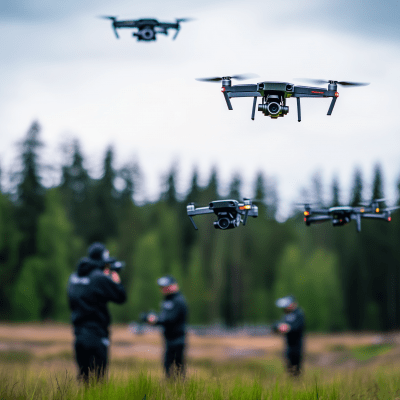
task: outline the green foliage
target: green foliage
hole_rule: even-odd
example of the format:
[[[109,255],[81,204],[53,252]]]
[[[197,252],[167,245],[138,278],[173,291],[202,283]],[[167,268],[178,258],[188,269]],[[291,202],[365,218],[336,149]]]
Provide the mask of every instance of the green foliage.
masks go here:
[[[314,331],[316,330],[327,331],[342,329],[344,328],[342,295],[338,279],[335,273],[337,266],[337,260],[335,256],[322,248],[315,249],[313,253],[305,257],[300,249],[297,245],[293,244],[287,246],[278,265],[278,269],[275,290],[275,297],[282,297],[290,294],[294,295],[305,312],[306,318],[307,329]]]
[[[128,302],[129,316],[136,320],[140,312],[152,310],[158,310],[158,305],[161,299],[160,292],[156,282],[162,274],[163,256],[160,245],[160,239],[156,232],[150,232],[139,239],[133,259],[132,265],[134,269],[133,280],[129,285],[130,291],[128,294]]]
[[[176,277],[184,295],[188,298],[191,323],[221,323],[233,326],[250,323],[269,323],[280,316],[280,311],[273,305],[276,298],[290,293],[295,294],[306,313],[308,330],[374,329],[394,330],[400,323],[400,246],[400,220],[394,210],[392,222],[362,220],[362,233],[356,233],[354,222],[344,227],[334,228],[328,223],[306,227],[299,212],[282,224],[276,221],[278,197],[275,182],[261,170],[255,175],[253,193],[242,193],[242,184],[251,178],[234,174],[228,186],[229,196],[241,200],[242,194],[258,199],[259,218],[249,218],[247,226],[227,231],[216,230],[213,226],[214,214],[194,218],[199,230],[194,230],[186,214],[186,203],[193,201],[199,206],[206,206],[210,201],[221,198],[217,168],[212,169],[206,186],[200,187],[197,168],[193,170],[190,188],[184,197],[177,193],[178,166],[175,162],[164,176],[161,198],[158,202],[139,205],[133,201],[140,179],[140,167],[134,163],[116,169],[114,153],[111,147],[106,150],[101,179],[90,177],[78,140],[74,142],[62,168],[62,179],[58,188],[43,188],[42,183],[42,165],[39,157],[42,144],[39,139],[40,125],[34,122],[19,148],[21,165],[14,194],[0,194],[0,318],[24,320],[49,319],[66,320],[68,316],[65,291],[68,277],[79,259],[94,240],[106,243],[112,255],[128,264],[120,275],[128,293],[128,304],[111,306],[115,322],[127,322],[137,318],[138,312],[157,308],[161,298],[156,282],[156,278],[168,273]],[[379,163],[375,167],[372,185],[365,185],[360,168],[355,170],[350,199],[345,201],[357,206],[363,199],[363,187],[372,187],[372,197],[384,197],[383,189],[384,177]],[[331,200],[326,201],[321,174],[315,173],[305,191],[314,197],[308,199],[338,206],[340,200],[338,179],[334,178],[331,187]],[[400,205],[400,183],[397,194]]]
[[[47,192],[45,200],[45,212],[39,216],[37,237],[38,249],[37,255],[26,258],[23,265],[21,273],[16,283],[13,302],[14,314],[14,319],[21,320],[42,320],[46,319],[67,320],[69,313],[67,305],[67,298],[65,293],[69,274],[72,272],[75,255],[79,250],[81,245],[80,241],[73,236],[73,228],[67,218],[57,189],[52,189]]]
[[[0,193],[0,277],[0,304],[2,305],[0,308],[0,318],[5,319],[9,319],[11,315],[11,308],[10,297],[11,299],[13,285],[15,281],[15,276],[19,269],[18,263],[19,253],[19,247],[22,237],[22,233],[18,230],[15,218],[15,210],[12,204],[4,194]]]

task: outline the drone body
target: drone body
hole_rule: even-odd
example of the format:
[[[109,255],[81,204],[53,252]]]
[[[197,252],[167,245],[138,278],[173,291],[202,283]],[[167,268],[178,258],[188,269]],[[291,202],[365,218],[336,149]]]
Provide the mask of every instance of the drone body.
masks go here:
[[[179,32],[181,22],[189,21],[191,19],[176,19],[176,23],[169,23],[159,22],[158,20],[149,18],[144,19],[132,20],[117,20],[117,17],[110,16],[106,16],[102,18],[109,19],[112,21],[112,26],[115,34],[118,39],[119,37],[117,29],[124,28],[133,28],[138,30],[132,34],[139,41],[146,41],[148,42],[156,40],[156,35],[161,34],[168,35],[168,30],[171,29],[177,30],[172,40],[175,40]]]
[[[361,232],[361,218],[378,219],[390,222],[391,220],[391,211],[396,209],[399,207],[393,207],[380,210],[379,203],[382,199],[377,200],[372,200],[369,205],[356,207],[348,206],[342,206],[327,208],[312,208],[309,204],[305,204],[304,221],[308,227],[313,223],[316,223],[328,221],[332,221],[332,226],[343,226],[355,219],[356,223],[357,232]]]
[[[287,82],[273,82],[267,81],[254,84],[232,85],[232,79],[248,79],[248,75],[238,75],[236,76],[228,77],[201,78],[197,80],[201,81],[214,82],[221,81],[222,85],[221,90],[223,94],[229,110],[233,109],[230,99],[237,97],[253,97],[253,103],[251,119],[254,120],[257,103],[257,98],[261,97],[262,103],[258,105],[258,111],[274,119],[285,116],[289,112],[289,108],[286,104],[286,100],[291,97],[297,99],[297,105],[298,121],[301,122],[301,115],[300,98],[304,97],[315,98],[332,98],[327,115],[331,115],[335,104],[339,94],[337,91],[337,85],[354,86],[361,86],[368,85],[365,83],[347,82],[312,80],[312,82],[323,83],[328,83],[328,88],[300,86]]]
[[[204,207],[196,208],[192,202],[187,207],[187,213],[195,229],[198,229],[192,217],[198,215],[215,213],[219,219],[214,222],[214,227],[221,230],[232,229],[240,225],[240,221],[246,226],[247,216],[258,217],[258,207],[252,204],[251,199],[245,199],[243,203],[240,203],[236,200],[232,200],[218,200],[210,202],[208,207]],[[241,218],[242,214],[244,216],[243,221]]]

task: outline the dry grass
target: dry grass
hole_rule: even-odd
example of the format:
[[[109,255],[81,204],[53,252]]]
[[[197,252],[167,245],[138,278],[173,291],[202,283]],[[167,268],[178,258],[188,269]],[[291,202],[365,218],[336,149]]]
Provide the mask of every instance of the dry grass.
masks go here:
[[[127,398],[117,392],[141,393],[140,385],[146,385],[146,393],[153,393],[153,398],[162,398],[158,395],[167,389],[169,394],[165,399],[186,399],[189,392],[192,399],[202,398],[211,391],[214,398],[223,399],[238,398],[236,392],[247,391],[248,395],[239,398],[254,400],[253,392],[261,394],[257,398],[270,399],[295,398],[346,399],[351,392],[354,398],[373,398],[380,399],[395,398],[400,392],[400,380],[396,373],[400,368],[400,335],[358,334],[349,333],[337,335],[307,334],[305,373],[300,381],[291,381],[284,372],[281,357],[284,339],[276,336],[254,337],[247,336],[229,337],[212,337],[188,335],[188,381],[183,385],[174,387],[166,385],[161,364],[162,350],[162,340],[159,332],[154,331],[143,335],[133,335],[125,325],[113,326],[109,386],[92,390],[92,399],[107,398],[107,390],[115,394],[114,398]],[[11,388],[15,383],[14,393],[18,393],[17,397],[6,398],[31,399],[77,399],[86,398],[89,393],[84,392],[75,381],[76,368],[72,351],[73,337],[71,327],[66,324],[39,324],[0,324],[0,399],[2,382],[10,386],[5,393],[9,395]],[[356,357],[359,346],[369,346],[374,349],[373,356],[365,361]],[[386,343],[386,348],[380,351],[379,343]]]

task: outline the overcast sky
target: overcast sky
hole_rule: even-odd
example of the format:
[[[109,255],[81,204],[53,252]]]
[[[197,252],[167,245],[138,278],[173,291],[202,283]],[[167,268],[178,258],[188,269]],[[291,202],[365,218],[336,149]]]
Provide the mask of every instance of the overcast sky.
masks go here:
[[[239,172],[243,179],[243,196],[251,196],[255,173],[260,170],[277,182],[282,216],[297,199],[302,187],[309,187],[312,174],[320,173],[324,183],[325,195],[329,197],[332,178],[338,176],[342,191],[341,202],[347,203],[355,167],[362,168],[366,186],[371,183],[374,166],[380,162],[384,171],[386,195],[395,202],[395,183],[400,176],[400,98],[396,93],[400,64],[400,1],[367,1],[290,0],[283,2],[261,1],[170,1],[152,0],[135,4],[126,0],[105,1],[3,0],[0,4],[0,159],[7,171],[15,157],[15,143],[22,139],[33,120],[38,120],[42,127],[42,138],[46,145],[45,161],[60,163],[59,144],[77,137],[95,174],[108,144],[114,146],[117,167],[133,159],[139,162],[145,177],[145,196],[150,199],[156,198],[160,189],[160,177],[169,170],[173,162],[179,162],[179,191],[187,190],[194,165],[198,166],[202,183],[206,183],[212,166],[217,165],[222,185],[226,187],[234,173]],[[313,78],[371,82],[367,87],[339,88],[340,95],[332,115],[326,116],[330,99],[302,99],[302,123],[297,123],[296,100],[288,99],[289,115],[274,121],[257,111],[255,121],[250,120],[252,99],[232,99],[233,111],[228,111],[218,84],[197,82],[196,77],[229,75],[248,72],[256,73],[261,77],[247,82],[280,80],[300,84],[295,78]],[[152,17],[166,22],[191,16],[195,21],[184,23],[176,41],[160,34],[156,43],[137,42],[130,30],[119,30],[120,40],[115,38],[109,21],[97,17],[103,15],[115,15],[122,19]]]

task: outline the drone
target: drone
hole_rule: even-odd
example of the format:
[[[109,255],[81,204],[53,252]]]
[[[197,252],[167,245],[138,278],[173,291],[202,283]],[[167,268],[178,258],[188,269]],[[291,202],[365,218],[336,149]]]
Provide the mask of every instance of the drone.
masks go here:
[[[116,38],[120,39],[118,34],[117,29],[122,28],[136,28],[139,30],[131,35],[137,38],[138,41],[156,41],[156,34],[161,34],[168,35],[168,29],[175,29],[176,31],[175,35],[173,36],[173,40],[175,40],[180,30],[180,23],[192,20],[187,18],[176,19],[176,23],[169,23],[159,22],[159,20],[147,18],[149,19],[127,20],[117,20],[117,17],[111,16],[104,16],[100,18],[109,19],[112,21],[112,27],[114,31]]]
[[[254,217],[258,217],[258,207],[252,204],[252,200],[248,199],[244,199],[244,203],[240,203],[236,200],[227,199],[229,200],[218,200],[210,202],[208,207],[204,207],[196,208],[193,202],[187,205],[187,213],[191,222],[196,230],[198,229],[192,217],[198,215],[215,213],[219,219],[214,222],[214,227],[221,230],[232,229],[239,226],[241,222],[246,225],[248,216]],[[245,218],[241,218],[242,214]]]
[[[212,82],[222,82],[222,91],[229,110],[233,110],[230,98],[241,97],[253,97],[253,103],[251,119],[254,120],[258,97],[262,97],[262,103],[258,105],[258,110],[272,119],[285,116],[289,112],[289,108],[286,104],[286,100],[292,97],[297,99],[297,107],[298,121],[301,122],[301,115],[300,98],[304,97],[319,98],[332,98],[327,115],[331,115],[339,94],[337,90],[338,85],[347,86],[365,86],[370,83],[351,82],[328,80],[305,79],[315,84],[324,84],[328,83],[328,88],[301,86],[286,82],[276,82],[268,81],[252,84],[232,85],[232,79],[240,80],[253,78],[255,74],[241,74],[241,75],[205,78],[198,78],[197,81]]]
[[[309,226],[313,223],[325,222],[331,220],[333,226],[343,226],[354,220],[356,221],[357,232],[361,232],[361,218],[379,219],[391,222],[391,212],[399,207],[393,207],[382,209],[379,208],[379,203],[385,199],[373,199],[370,203],[363,206],[354,207],[350,206],[340,206],[328,208],[312,208],[309,203],[304,204],[305,209],[304,214],[304,221],[307,226]]]

